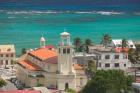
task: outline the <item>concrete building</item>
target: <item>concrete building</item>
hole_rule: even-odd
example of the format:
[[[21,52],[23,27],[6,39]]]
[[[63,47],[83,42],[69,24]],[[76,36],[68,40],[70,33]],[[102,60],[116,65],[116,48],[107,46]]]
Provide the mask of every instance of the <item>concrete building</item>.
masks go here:
[[[64,33],[61,33],[61,43],[59,44],[57,49],[55,49],[51,46],[45,46],[45,39],[41,39],[44,37],[41,37],[40,42],[40,48],[30,51],[26,54],[20,57],[18,63],[17,69],[18,69],[17,73],[17,77],[21,82],[25,84],[25,86],[31,87],[35,87],[40,85],[49,88],[55,88],[59,90],[63,90],[67,88],[77,89],[78,88],[82,88],[87,82],[87,78],[84,71],[82,66],[73,62],[73,56],[74,52],[73,47],[70,42],[70,34],[66,32],[62,32]]]
[[[13,62],[15,59],[16,54],[14,45],[0,45],[0,67],[9,67],[13,66],[14,62]]]
[[[131,63],[128,59],[128,53],[123,52],[119,52],[111,48],[107,48],[100,46],[96,46],[98,47],[90,47],[89,49],[91,54],[92,53],[96,55],[96,57],[97,69],[99,70],[104,69],[102,70],[115,69],[120,69],[126,71],[130,66],[131,68]]]

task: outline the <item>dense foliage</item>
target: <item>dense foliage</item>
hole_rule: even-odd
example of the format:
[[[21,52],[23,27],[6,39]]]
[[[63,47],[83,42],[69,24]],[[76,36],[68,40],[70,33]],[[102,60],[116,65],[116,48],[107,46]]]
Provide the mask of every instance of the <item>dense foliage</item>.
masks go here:
[[[129,49],[128,57],[129,59],[133,64],[138,63],[140,62],[140,45],[136,45],[136,49],[130,48],[132,49]]]
[[[102,38],[101,43],[104,47],[106,47],[111,43],[112,39],[112,37],[108,34],[104,34]]]
[[[0,88],[7,85],[7,83],[2,79],[0,79]]]
[[[88,76],[88,78],[90,78],[94,76],[96,72],[96,62],[93,60],[89,60],[88,62],[88,66],[86,68],[86,73]]]
[[[68,93],[76,93],[76,91],[72,89],[69,88],[69,89],[64,90]]]
[[[75,51],[78,52],[84,52],[82,51],[88,52],[89,50],[88,51],[88,46],[94,45],[93,44],[93,43],[91,39],[85,39],[84,43],[79,37],[75,37],[77,38],[74,38],[74,42],[73,43],[75,47]]]
[[[133,80],[132,77],[125,75],[123,71],[121,70],[100,70],[98,71],[97,71],[95,76],[91,79],[83,89],[81,92],[82,93],[127,93],[131,88],[131,84]]]

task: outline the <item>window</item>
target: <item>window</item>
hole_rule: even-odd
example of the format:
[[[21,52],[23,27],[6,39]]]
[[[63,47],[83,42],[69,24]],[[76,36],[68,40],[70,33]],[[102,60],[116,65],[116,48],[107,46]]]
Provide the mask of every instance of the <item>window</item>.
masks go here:
[[[107,63],[106,62],[105,67],[110,67],[110,65],[111,64]]]
[[[8,60],[6,60],[6,65],[8,65]]]
[[[109,55],[105,55],[105,59],[110,59],[110,56]]]
[[[14,54],[11,54],[11,57],[14,57]]]
[[[66,49],[63,49],[63,53],[66,54]]]
[[[68,55],[70,53],[70,49],[68,47],[67,52]]]
[[[0,60],[0,65],[3,65],[3,60]]]
[[[124,67],[126,67],[126,64],[124,64]]]
[[[100,61],[101,59],[101,55],[97,58],[99,58]]]
[[[119,67],[119,63],[115,63],[114,65],[115,67]]]
[[[128,58],[127,54],[124,54],[123,57],[123,59],[127,59]]]
[[[9,57],[8,53],[7,55],[6,53],[6,57]]]
[[[115,55],[114,58],[115,59],[119,59],[119,55]]]
[[[11,65],[15,64],[14,63],[13,59],[12,61],[11,59]]]
[[[130,45],[131,49],[133,46],[134,45]]]
[[[0,54],[0,57],[3,57],[3,54]]]
[[[101,63],[100,64],[99,62],[98,67],[101,67]]]
[[[10,47],[8,50],[7,48],[7,51],[11,51]]]

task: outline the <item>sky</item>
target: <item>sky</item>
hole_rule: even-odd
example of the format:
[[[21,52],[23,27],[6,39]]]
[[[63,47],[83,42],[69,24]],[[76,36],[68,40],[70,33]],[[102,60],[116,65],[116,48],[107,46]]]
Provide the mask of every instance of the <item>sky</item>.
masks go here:
[[[105,8],[109,9],[114,8],[119,9],[121,8],[123,10],[134,10],[139,11],[140,9],[140,0],[0,0],[0,8],[17,9],[15,8],[20,9],[20,8],[23,9],[82,9],[80,8],[85,9],[98,9],[102,8],[101,9]]]

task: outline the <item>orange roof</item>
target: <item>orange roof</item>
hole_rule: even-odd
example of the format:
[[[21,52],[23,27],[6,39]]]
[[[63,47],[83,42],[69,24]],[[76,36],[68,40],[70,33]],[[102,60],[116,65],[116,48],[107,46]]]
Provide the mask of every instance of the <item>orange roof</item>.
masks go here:
[[[33,51],[28,54],[30,54],[37,57],[38,58],[44,60],[57,56],[57,53],[55,51],[47,49],[48,48],[40,48],[38,49]]]
[[[23,60],[17,63],[19,63],[19,64],[30,70],[34,71],[41,70],[40,67],[39,67],[36,65],[27,60]]]
[[[122,48],[124,49],[120,48],[115,48],[115,52],[128,52],[129,50],[129,48]]]
[[[84,68],[79,64],[73,64],[74,69],[77,70],[82,70]]]

